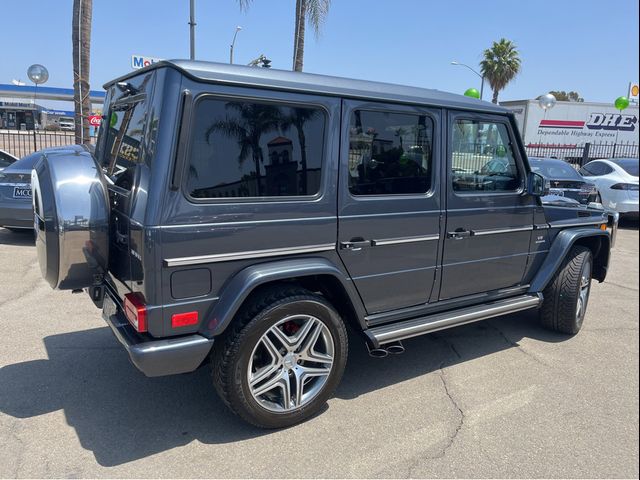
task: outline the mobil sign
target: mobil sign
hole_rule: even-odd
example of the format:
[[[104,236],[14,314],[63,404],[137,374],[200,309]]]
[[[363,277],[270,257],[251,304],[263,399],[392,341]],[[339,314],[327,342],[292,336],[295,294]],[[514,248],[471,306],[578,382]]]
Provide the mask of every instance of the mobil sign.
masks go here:
[[[133,69],[138,69],[146,67],[162,60],[161,58],[147,56],[139,55],[131,55],[131,65]]]

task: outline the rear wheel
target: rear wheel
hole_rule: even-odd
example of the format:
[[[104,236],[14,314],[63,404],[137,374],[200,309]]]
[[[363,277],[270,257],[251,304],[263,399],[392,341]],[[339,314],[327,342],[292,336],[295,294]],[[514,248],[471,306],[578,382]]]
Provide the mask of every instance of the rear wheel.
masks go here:
[[[299,287],[270,290],[250,303],[236,319],[214,350],[212,357],[213,380],[217,391],[228,406],[246,421],[260,427],[271,428],[286,427],[305,420],[319,411],[336,388],[343,374],[347,356],[347,336],[344,324],[335,309],[322,297]]]
[[[593,260],[591,250],[583,246],[574,246],[569,252],[551,283],[543,291],[544,299],[540,312],[540,317],[542,325],[551,330],[572,335],[578,333],[582,326],[586,312],[590,291]]]

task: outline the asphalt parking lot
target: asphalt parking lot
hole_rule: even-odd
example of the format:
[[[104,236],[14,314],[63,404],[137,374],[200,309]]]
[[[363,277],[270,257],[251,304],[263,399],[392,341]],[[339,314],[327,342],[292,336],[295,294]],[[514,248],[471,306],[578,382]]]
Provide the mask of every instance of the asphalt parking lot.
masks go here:
[[[30,235],[0,231],[0,477],[638,477],[638,357],[638,226],[633,224],[620,230],[607,283],[594,285],[583,332],[572,338],[539,329],[532,313],[512,315],[407,341],[405,355],[377,359],[369,358],[361,341],[351,341],[349,362],[341,386],[323,414],[299,426],[279,431],[263,431],[247,426],[227,411],[211,389],[207,368],[188,375],[149,379],[136,371],[86,295],[52,291],[41,277]]]

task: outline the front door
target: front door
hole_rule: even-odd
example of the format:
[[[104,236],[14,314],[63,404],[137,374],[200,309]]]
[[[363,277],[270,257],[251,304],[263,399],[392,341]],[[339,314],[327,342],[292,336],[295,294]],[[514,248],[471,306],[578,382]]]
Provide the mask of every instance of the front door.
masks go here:
[[[514,287],[521,283],[528,258],[530,239],[533,228],[533,217],[536,198],[526,193],[525,169],[509,118],[500,116],[454,112],[448,114],[448,164],[446,233],[444,243],[441,291],[438,299],[443,300]]]
[[[369,314],[427,303],[434,285],[440,232],[441,212],[440,186],[438,180],[440,173],[440,110],[360,101],[343,101],[338,221],[339,253],[352,278]]]

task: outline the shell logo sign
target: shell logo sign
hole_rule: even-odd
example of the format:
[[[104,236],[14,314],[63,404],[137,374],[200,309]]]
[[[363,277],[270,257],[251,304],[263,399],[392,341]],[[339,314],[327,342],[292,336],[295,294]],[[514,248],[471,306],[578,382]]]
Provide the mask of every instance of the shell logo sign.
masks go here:
[[[638,83],[639,82],[631,82],[629,86],[628,98],[633,101],[638,102],[640,94],[640,87]]]

